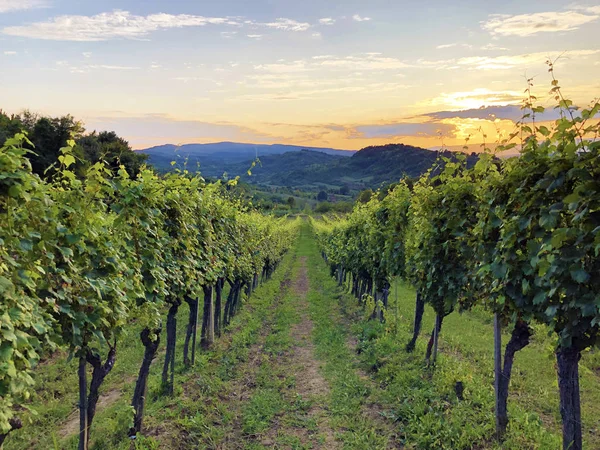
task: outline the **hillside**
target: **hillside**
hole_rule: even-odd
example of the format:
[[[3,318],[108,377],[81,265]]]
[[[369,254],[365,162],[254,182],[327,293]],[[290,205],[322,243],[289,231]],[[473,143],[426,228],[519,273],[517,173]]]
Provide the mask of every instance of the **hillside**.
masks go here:
[[[241,175],[242,179],[250,183],[300,187],[331,186],[340,187],[347,184],[354,189],[361,189],[367,187],[375,188],[383,184],[396,181],[405,176],[416,177],[426,171],[440,156],[453,157],[453,152],[439,152],[401,144],[388,144],[390,145],[367,147],[355,153],[350,157],[338,157],[331,155],[318,156],[312,152],[289,153],[261,158],[262,165],[254,168],[250,177],[246,174],[244,168],[248,167],[248,162],[229,171],[231,175]],[[473,163],[477,157],[471,154],[468,158],[469,163]]]
[[[454,153],[434,151],[402,144],[394,144],[367,147],[357,152],[348,152],[330,149],[306,149],[299,147],[281,145],[263,146],[252,146],[248,144],[221,143],[217,144],[193,144],[181,147],[176,151],[176,146],[165,146],[144,150],[149,156],[149,162],[160,170],[170,170],[172,160],[181,163],[188,157],[188,167],[195,168],[199,162],[202,175],[219,178],[225,172],[231,177],[239,175],[245,181],[252,184],[279,186],[312,188],[319,187],[340,187],[347,184],[353,189],[371,188],[395,181],[405,176],[416,177],[426,171],[437,159],[440,155],[451,157]],[[260,162],[252,169],[250,177],[247,173],[257,151]],[[470,155],[468,160],[472,163],[477,157]]]
[[[207,176],[220,176],[225,172],[237,169],[232,165],[253,160],[257,157],[262,158],[271,155],[278,155],[291,152],[298,152],[305,149],[323,154],[334,155],[338,157],[348,157],[356,152],[317,147],[307,147],[278,144],[266,145],[229,142],[221,142],[206,144],[186,144],[180,146],[169,144],[139,150],[140,153],[148,154],[148,162],[161,171],[171,170],[171,162],[175,161],[181,166],[187,161],[188,168],[195,168],[200,165],[202,173]],[[251,163],[242,165],[241,173],[245,173]]]

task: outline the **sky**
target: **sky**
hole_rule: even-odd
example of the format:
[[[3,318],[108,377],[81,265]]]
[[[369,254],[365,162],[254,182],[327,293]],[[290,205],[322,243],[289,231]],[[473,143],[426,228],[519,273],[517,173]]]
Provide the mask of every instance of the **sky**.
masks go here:
[[[600,95],[600,1],[572,3],[549,0],[544,1],[386,0],[135,0],[0,0],[0,109],[13,114],[26,109],[52,116],[70,114],[83,121],[87,130],[114,130],[138,149],[168,143],[176,144],[227,141],[258,143],[278,143],[351,149],[388,143],[402,143],[427,147],[461,147],[467,140],[474,147],[510,133],[523,112],[519,109],[530,78],[539,103],[551,109],[540,119],[551,120],[555,115],[546,60],[556,60],[555,73],[566,96],[583,107]]]

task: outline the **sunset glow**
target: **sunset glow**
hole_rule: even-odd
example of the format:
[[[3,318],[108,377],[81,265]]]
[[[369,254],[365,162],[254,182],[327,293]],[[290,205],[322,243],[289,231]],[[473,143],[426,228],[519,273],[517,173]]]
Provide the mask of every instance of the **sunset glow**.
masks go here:
[[[527,78],[533,78],[534,92],[542,105],[551,107],[554,99],[548,94],[551,78],[544,61],[558,59],[555,70],[566,95],[582,107],[600,94],[600,48],[594,38],[600,25],[600,5],[596,2],[570,4],[555,1],[507,2],[463,2],[313,1],[297,2],[256,0],[144,2],[132,1],[77,2],[73,0],[0,0],[0,108],[13,114],[25,109],[51,115],[71,114],[83,120],[87,129],[111,129],[128,139],[135,149],[167,143],[231,141],[263,143],[283,143],[351,149],[397,141],[425,147],[462,146],[468,137],[471,144],[509,134],[518,118]],[[551,111],[540,120],[553,120]]]

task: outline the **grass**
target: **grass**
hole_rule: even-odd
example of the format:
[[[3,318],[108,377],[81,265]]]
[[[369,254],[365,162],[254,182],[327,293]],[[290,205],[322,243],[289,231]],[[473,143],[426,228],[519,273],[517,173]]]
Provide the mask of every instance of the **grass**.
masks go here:
[[[435,371],[424,367],[424,348],[434,320],[433,311],[426,309],[422,334],[413,353],[405,353],[404,346],[411,337],[415,292],[408,284],[394,283],[385,325],[368,319],[367,312],[329,276],[329,270],[320,255],[310,228],[305,223],[295,247],[289,252],[271,281],[264,283],[247,301],[226,332],[210,351],[197,353],[196,367],[184,369],[181,358],[188,309],[182,305],[178,317],[177,361],[174,397],[161,395],[160,374],[164,357],[164,341],[150,373],[144,433],[132,443],[126,436],[133,416],[129,404],[143,351],[135,325],[119,344],[116,364],[101,390],[104,396],[92,428],[92,449],[130,449],[133,444],[136,450],[193,448],[296,449],[332,448],[357,449],[561,449],[557,386],[552,338],[543,327],[538,327],[530,345],[516,356],[508,410],[512,421],[505,441],[501,446],[494,441],[493,340],[491,315],[482,309],[446,317],[440,339],[441,351]],[[76,361],[68,361],[65,354],[57,354],[37,369],[38,392],[27,406],[39,411],[23,429],[10,434],[5,449],[46,448],[75,449],[78,438]],[[581,361],[582,413],[586,448],[600,448],[599,414],[600,410],[599,353],[588,352]],[[315,393],[306,389],[306,376],[322,377],[323,388]],[[454,387],[459,380],[465,386],[465,400],[458,400]],[[307,371],[306,360],[298,360],[301,348],[318,374]],[[304,289],[295,284],[308,274]]]
[[[211,351],[197,353],[196,367],[184,369],[181,359],[188,308],[181,307],[178,314],[178,335],[176,355],[175,395],[171,397],[161,395],[160,375],[164,358],[164,335],[159,353],[150,370],[144,427],[148,436],[140,438],[135,447],[141,449],[159,448],[166,449],[184,447],[195,441],[216,442],[223,436],[232,419],[229,410],[223,409],[218,396],[225,394],[235,378],[240,376],[239,369],[247,359],[250,346],[256,342],[265,323],[274,312],[271,306],[280,295],[282,282],[289,277],[294,255],[289,253],[272,279],[260,286],[232,321],[228,330]],[[24,418],[29,422],[22,429],[11,433],[4,446],[5,450],[33,448],[77,449],[77,393],[76,362],[68,360],[64,354],[58,354],[38,369],[36,374],[37,386],[36,394],[28,406],[38,413]],[[123,337],[119,344],[116,363],[101,389],[101,394],[109,393],[114,402],[99,408],[91,431],[91,449],[129,449],[131,445],[126,433],[132,423],[132,411],[129,405],[144,350],[137,336],[140,330],[133,326],[128,336]]]
[[[314,323],[314,339],[316,350],[316,356],[324,362],[323,372],[331,387],[331,391],[328,408],[331,414],[331,424],[337,431],[338,439],[342,441],[344,449],[388,449],[389,434],[382,430],[365,411],[371,389],[370,385],[356,369],[355,360],[347,344],[348,332],[340,314],[339,303],[339,291],[334,280],[329,277],[328,269],[320,257],[314,238],[304,229],[300,239],[300,254],[309,257],[309,278],[311,282],[311,288],[307,294],[310,307],[310,315]]]
[[[424,317],[422,333],[414,353],[406,354],[404,347],[412,335],[415,292],[410,285],[399,282],[392,288],[386,326],[366,319],[355,299],[345,294],[341,300],[347,314],[357,322],[353,329],[358,337],[362,364],[382,387],[377,392],[378,403],[388,407],[391,418],[396,422],[407,446],[422,449],[500,448],[505,449],[561,449],[557,383],[552,350],[552,340],[541,326],[531,344],[516,356],[509,402],[510,427],[505,442],[498,446],[494,440],[493,341],[492,319],[488,312],[480,309],[462,314],[455,313],[447,317],[440,337],[441,353],[435,371],[424,367],[425,346],[434,322],[434,312],[428,308]],[[597,415],[599,406],[600,385],[598,378],[590,368],[595,362],[596,355],[590,353],[582,361],[582,411],[586,448],[599,448]],[[453,387],[460,380],[465,386],[465,401],[458,400]]]
[[[534,414],[541,420],[545,427],[555,434],[559,434],[561,425],[559,409],[559,398],[554,351],[554,339],[545,326],[536,326],[534,336],[530,345],[516,354],[511,381],[511,394],[509,405]],[[453,313],[445,319],[441,335],[443,359],[451,358],[459,363],[466,363],[473,377],[481,380],[482,386],[489,390],[493,384],[493,326],[491,314],[482,308],[461,314]],[[584,355],[580,364],[581,381],[582,415],[584,438],[589,448],[600,448],[600,424],[597,419],[600,408],[600,378],[598,377],[599,357],[598,353],[589,352]],[[397,287],[399,322],[399,330],[398,340],[404,343],[409,339],[406,331],[410,332],[413,320],[415,291],[409,285],[398,282]],[[424,317],[421,342],[425,341],[432,330],[435,316],[432,309],[427,308]],[[393,315],[396,309],[395,301],[396,293],[394,289],[391,294],[392,304],[390,309]],[[503,346],[507,343],[510,337],[508,333],[503,334]],[[424,352],[417,349],[417,356],[422,357]]]

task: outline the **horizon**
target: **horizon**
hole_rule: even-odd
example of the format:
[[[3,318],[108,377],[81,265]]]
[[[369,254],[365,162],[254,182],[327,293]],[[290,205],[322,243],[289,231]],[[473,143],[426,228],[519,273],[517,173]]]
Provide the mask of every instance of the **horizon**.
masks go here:
[[[521,105],[528,78],[533,78],[533,91],[542,106],[552,106],[554,101],[549,93],[551,78],[544,61],[558,59],[554,69],[566,96],[582,107],[600,94],[600,81],[595,74],[600,67],[600,46],[589,39],[600,18],[600,3],[591,1],[567,4],[551,1],[446,4],[439,0],[423,4],[349,1],[291,3],[261,0],[248,4],[239,0],[212,2],[156,1],[144,3],[112,0],[98,4],[80,4],[72,0],[0,0],[0,86],[0,108],[12,114],[26,109],[52,116],[70,114],[83,121],[87,130],[114,130],[137,150],[167,144],[242,142],[358,150],[367,146],[400,143],[430,149],[441,147],[459,151],[469,137],[469,151],[477,151],[483,140],[494,141],[497,135],[508,135],[522,115]],[[558,114],[553,109],[537,117],[540,122],[554,121]]]

